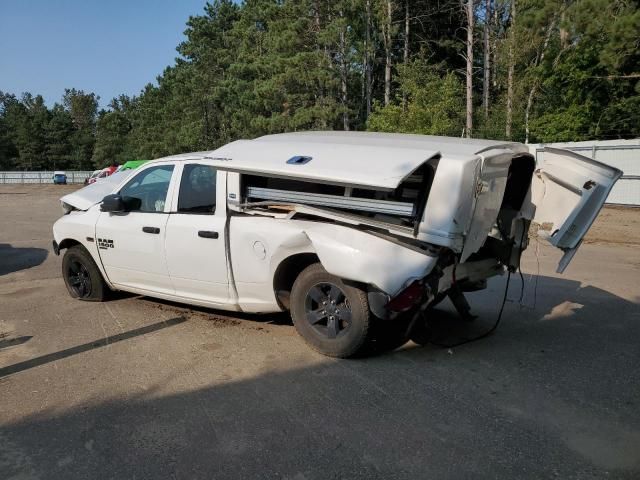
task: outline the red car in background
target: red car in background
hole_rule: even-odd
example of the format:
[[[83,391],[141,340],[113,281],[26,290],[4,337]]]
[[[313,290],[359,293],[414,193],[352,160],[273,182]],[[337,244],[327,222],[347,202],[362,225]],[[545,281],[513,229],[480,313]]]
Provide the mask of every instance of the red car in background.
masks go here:
[[[111,166],[104,168],[97,176],[89,178],[87,184],[89,185],[94,183],[98,180],[102,178],[108,177],[116,171],[118,167],[118,165],[111,165]]]

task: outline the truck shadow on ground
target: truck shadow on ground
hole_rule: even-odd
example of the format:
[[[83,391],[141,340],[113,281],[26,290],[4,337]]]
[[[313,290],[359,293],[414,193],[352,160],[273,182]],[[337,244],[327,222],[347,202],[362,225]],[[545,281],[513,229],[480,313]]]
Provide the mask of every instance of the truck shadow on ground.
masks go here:
[[[5,243],[0,243],[0,276],[37,266],[43,263],[48,255],[47,249],[29,247],[17,248]]]
[[[410,345],[386,355],[351,361],[336,361],[312,355],[294,359],[284,351],[265,352],[258,374],[249,378],[235,378],[183,392],[166,389],[168,380],[191,371],[202,378],[225,364],[219,349],[211,363],[185,356],[142,375],[154,383],[144,393],[131,393],[99,402],[83,403],[68,409],[43,410],[3,425],[0,440],[4,476],[59,478],[306,478],[550,478],[637,478],[640,471],[640,418],[638,381],[630,377],[640,372],[638,302],[625,300],[604,290],[569,280],[540,276],[535,310],[508,303],[500,329],[492,337],[451,350]],[[446,322],[447,307],[441,315],[450,336],[471,335],[489,326],[497,313],[503,279],[496,280],[488,291],[469,296],[479,319],[471,324],[456,321]],[[263,316],[241,315],[242,322],[264,322]],[[104,364],[104,368],[124,368],[124,365]],[[206,328],[202,322],[193,322],[194,328]],[[135,359],[127,358],[127,365],[136,365]]]
[[[592,316],[600,317],[603,313],[637,308],[640,303],[640,297],[631,302],[599,288],[576,281],[554,277],[526,275],[521,279],[512,276],[498,335],[505,324],[514,322],[522,328],[529,324],[533,326],[560,319],[574,327],[586,326],[585,321],[589,322]],[[480,336],[492,327],[498,316],[506,282],[505,278],[495,278],[490,281],[488,290],[466,294],[477,320],[471,322],[460,318],[447,298],[428,314],[433,333],[432,340],[439,345],[430,345],[438,348]],[[142,301],[150,303],[159,309],[187,318],[199,317],[218,324],[238,325],[241,321],[255,324],[294,325],[289,312],[258,314],[224,311],[194,306],[143,296],[136,296]],[[394,350],[402,345],[392,341],[367,351],[365,356],[383,354]],[[117,299],[134,297],[135,295],[122,292],[113,292]],[[610,328],[622,328],[616,318],[608,318]]]

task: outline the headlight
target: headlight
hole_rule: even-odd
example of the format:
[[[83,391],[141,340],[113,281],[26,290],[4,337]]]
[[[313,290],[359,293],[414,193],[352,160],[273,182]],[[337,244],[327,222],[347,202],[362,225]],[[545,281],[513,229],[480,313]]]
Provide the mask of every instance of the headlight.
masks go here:
[[[64,202],[61,202],[63,213],[63,215],[67,215],[68,214],[75,209],[74,208],[74,207]]]

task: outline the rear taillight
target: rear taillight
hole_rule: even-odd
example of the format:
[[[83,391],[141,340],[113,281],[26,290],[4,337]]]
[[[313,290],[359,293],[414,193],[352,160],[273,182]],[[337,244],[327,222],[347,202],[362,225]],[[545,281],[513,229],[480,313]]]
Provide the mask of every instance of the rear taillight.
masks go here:
[[[387,303],[386,307],[387,309],[394,312],[403,312],[408,310],[415,305],[422,299],[424,292],[424,287],[417,279]]]

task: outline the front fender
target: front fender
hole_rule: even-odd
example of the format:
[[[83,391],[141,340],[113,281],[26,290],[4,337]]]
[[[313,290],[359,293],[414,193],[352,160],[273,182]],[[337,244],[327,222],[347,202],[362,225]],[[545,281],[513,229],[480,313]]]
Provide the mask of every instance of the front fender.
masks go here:
[[[53,226],[53,233],[54,241],[58,246],[60,250],[67,248],[65,245],[72,243],[76,243],[82,245],[89,253],[93,259],[101,273],[105,281],[110,288],[115,289],[109,280],[99,255],[95,240],[95,226],[99,213],[99,209],[95,207],[85,211],[74,211],[58,219]]]

